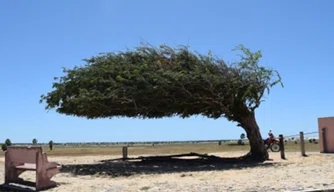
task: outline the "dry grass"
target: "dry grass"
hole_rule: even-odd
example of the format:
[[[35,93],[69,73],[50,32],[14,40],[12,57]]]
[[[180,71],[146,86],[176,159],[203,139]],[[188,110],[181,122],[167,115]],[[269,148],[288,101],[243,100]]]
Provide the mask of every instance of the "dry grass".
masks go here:
[[[166,154],[174,154],[194,152],[199,153],[217,153],[222,152],[249,151],[249,146],[247,143],[244,145],[237,145],[233,143],[222,143],[222,145],[218,145],[218,143],[183,143],[181,144],[155,144],[154,146],[150,145],[137,144],[128,147],[128,152],[129,156],[137,156],[149,154],[151,155]],[[77,156],[98,155],[102,155],[121,156],[122,152],[122,145],[85,145],[79,146],[70,145],[66,146],[54,146],[54,150],[52,151],[49,150],[48,146],[44,146],[44,151],[48,153],[49,156]],[[300,144],[296,144],[292,142],[290,142],[285,145],[285,151],[290,152],[295,152],[300,151]],[[319,145],[305,142],[306,152],[319,152]]]

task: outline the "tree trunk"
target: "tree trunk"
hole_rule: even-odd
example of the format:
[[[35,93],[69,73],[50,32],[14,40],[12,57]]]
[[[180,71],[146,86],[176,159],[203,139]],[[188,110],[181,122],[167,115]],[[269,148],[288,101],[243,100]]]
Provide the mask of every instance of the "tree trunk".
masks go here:
[[[259,127],[256,121],[254,113],[250,114],[250,115],[243,119],[241,125],[245,130],[247,134],[247,138],[249,139],[250,149],[250,156],[252,160],[262,162],[269,159],[269,156],[267,151],[265,148],[263,140],[260,132]]]

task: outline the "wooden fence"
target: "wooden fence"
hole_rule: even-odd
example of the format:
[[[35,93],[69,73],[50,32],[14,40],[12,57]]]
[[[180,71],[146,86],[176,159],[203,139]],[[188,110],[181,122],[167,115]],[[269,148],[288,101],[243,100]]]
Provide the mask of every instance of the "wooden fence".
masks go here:
[[[304,132],[301,131],[299,134],[300,148],[300,150],[301,156],[306,157],[307,157],[305,147]],[[285,140],[283,134],[280,134],[279,137],[280,152],[281,159],[286,159],[285,150]],[[122,157],[123,159],[127,159],[128,157],[128,147],[126,146],[124,147],[122,147]],[[218,144],[221,145],[221,142]]]
[[[300,150],[301,156],[306,157],[307,157],[305,148],[305,144],[304,133],[302,130],[299,134],[300,148]],[[284,138],[283,134],[280,134],[279,137],[279,141],[281,142],[279,142],[281,149],[280,154],[281,152],[281,159],[286,159],[285,153],[284,142]],[[313,131],[312,133],[314,133]]]

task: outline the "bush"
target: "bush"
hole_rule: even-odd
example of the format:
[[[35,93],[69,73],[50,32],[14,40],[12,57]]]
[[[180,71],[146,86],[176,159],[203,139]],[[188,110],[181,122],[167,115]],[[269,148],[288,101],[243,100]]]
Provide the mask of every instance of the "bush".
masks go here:
[[[238,141],[238,145],[244,145],[244,143],[240,138]]]
[[[7,145],[6,144],[2,144],[1,149],[2,147],[2,151],[6,151],[7,149]]]
[[[5,141],[6,148],[7,146],[11,146],[12,145],[11,140],[7,138]]]
[[[32,141],[32,144],[35,145],[36,145],[38,141],[37,140],[35,137]]]

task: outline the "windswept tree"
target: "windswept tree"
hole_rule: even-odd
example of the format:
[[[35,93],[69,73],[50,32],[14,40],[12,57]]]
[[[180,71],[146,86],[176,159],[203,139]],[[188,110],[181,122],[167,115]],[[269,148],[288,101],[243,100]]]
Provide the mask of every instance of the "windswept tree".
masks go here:
[[[84,60],[86,64],[82,66],[77,66],[72,69],[63,69],[64,76],[56,77],[53,86],[53,90],[42,96],[40,102],[46,102],[46,110],[55,109],[58,113],[88,118],[88,119],[121,117],[138,118],[159,118],[177,116],[184,118],[194,115],[200,115],[215,119],[225,117],[230,121],[235,122],[245,130],[250,143],[250,157],[257,161],[263,161],[269,156],[264,147],[259,128],[255,118],[255,110],[259,107],[264,95],[272,87],[282,81],[276,70],[258,65],[262,55],[260,51],[253,52],[241,45],[236,48],[242,53],[238,62],[229,64],[211,54],[201,54],[190,51],[188,47],[182,46],[174,48],[163,45],[156,47],[144,44],[133,50],[129,50],[122,52],[113,52],[100,54]]]

